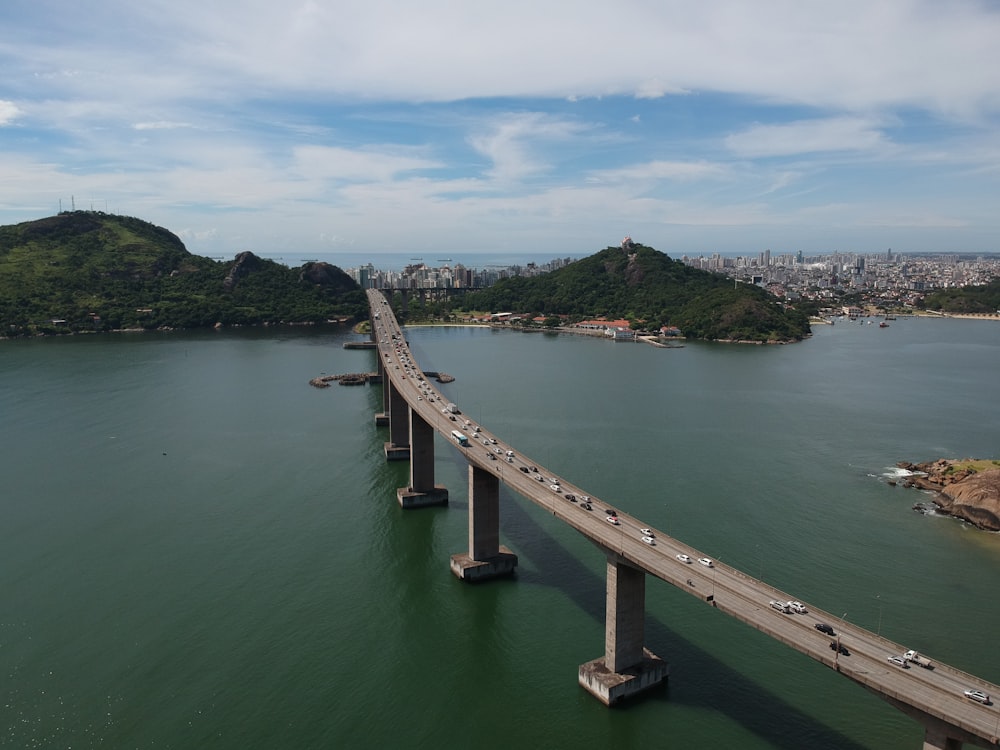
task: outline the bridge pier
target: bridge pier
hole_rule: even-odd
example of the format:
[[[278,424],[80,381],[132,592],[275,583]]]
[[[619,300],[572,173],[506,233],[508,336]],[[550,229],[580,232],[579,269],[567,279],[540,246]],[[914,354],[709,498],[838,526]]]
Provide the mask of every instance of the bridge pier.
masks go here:
[[[385,370],[385,363],[382,359],[382,354],[379,352],[378,365],[375,371],[378,373],[378,382],[382,387],[382,411],[375,412],[375,427],[389,427],[389,374]]]
[[[432,505],[447,505],[449,497],[447,489],[442,485],[434,484],[434,443],[435,429],[415,411],[410,409],[410,477],[409,486],[397,489],[397,498],[401,507],[406,508],[422,507]]]
[[[616,554],[608,553],[607,569],[605,656],[580,665],[578,673],[579,684],[609,707],[628,697],[656,686],[666,681],[669,671],[668,664],[644,647],[645,591],[645,571],[632,566]]]
[[[490,472],[469,464],[469,542],[468,553],[452,554],[450,566],[455,576],[467,581],[478,581],[513,574],[518,561],[517,556],[499,543],[499,478]]]
[[[390,440],[384,444],[384,450],[387,460],[407,460],[410,456],[409,427],[409,406],[404,398],[392,385],[391,380],[388,379],[388,405]]]
[[[384,362],[380,354],[378,361],[377,372],[379,376],[379,381],[382,387],[383,405],[383,411],[375,413],[375,422],[376,426],[389,426],[389,416],[388,412],[389,398],[390,379],[387,374]]]
[[[950,736],[945,728],[925,726],[925,732],[924,741],[922,746],[923,750],[961,750],[963,746],[963,742]]]
[[[912,703],[891,696],[870,685],[859,682],[865,688],[922,725],[924,730],[923,750],[960,750],[966,745],[987,748],[996,748],[1000,743],[1000,737],[979,735],[955,724],[930,714]]]

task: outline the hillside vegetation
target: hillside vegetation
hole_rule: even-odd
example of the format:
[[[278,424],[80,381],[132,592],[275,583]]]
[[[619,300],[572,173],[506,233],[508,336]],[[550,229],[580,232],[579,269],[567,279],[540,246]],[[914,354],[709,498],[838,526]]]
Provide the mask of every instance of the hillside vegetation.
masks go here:
[[[136,218],[94,212],[76,211],[16,225],[0,227],[0,335],[10,336],[81,331],[171,327],[192,328],[216,325],[319,322],[334,318],[361,318],[367,315],[366,297],[353,280],[336,267],[317,262],[293,269],[246,252],[227,263],[189,254],[180,239],[167,230]]]
[[[924,298],[923,305],[926,309],[958,314],[994,314],[1000,311],[1000,279],[993,279],[989,284],[983,285],[944,289],[931,293]]]
[[[570,320],[599,317],[628,319],[636,327],[655,330],[664,325],[676,326],[689,338],[716,340],[767,341],[796,341],[809,334],[808,316],[784,305],[764,290],[750,285],[738,285],[723,276],[692,268],[652,248],[637,244],[624,247],[611,247],[547,274],[533,277],[518,277],[502,280],[492,287],[469,295],[455,304],[467,310],[513,311],[545,316],[568,316]]]

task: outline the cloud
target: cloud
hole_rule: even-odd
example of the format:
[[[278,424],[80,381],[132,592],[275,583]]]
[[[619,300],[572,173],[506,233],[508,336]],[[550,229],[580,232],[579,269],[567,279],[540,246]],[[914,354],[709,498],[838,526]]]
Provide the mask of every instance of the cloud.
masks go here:
[[[961,214],[982,239],[998,231],[992,197],[999,191],[1000,9],[978,0],[845,0],[835,3],[649,0],[468,3],[428,0],[418,6],[383,0],[358,3],[246,0],[103,1],[94,7],[51,0],[14,3],[0,27],[0,69],[5,70],[0,116],[5,154],[0,200],[3,218],[18,221],[71,195],[190,232],[191,243],[225,249],[237,242],[336,242],[384,248],[452,241],[507,248],[513,235],[536,246],[680,227],[813,227],[823,237],[834,213],[812,209],[837,205],[836,224],[858,226],[866,214],[901,217]]]
[[[704,162],[653,161],[617,169],[594,171],[588,179],[594,182],[628,183],[658,181],[687,181],[719,178],[726,175],[728,170],[723,165]]]
[[[481,126],[468,140],[473,149],[490,160],[492,167],[486,171],[493,179],[504,183],[520,180],[549,170],[551,164],[544,154],[549,149],[579,137],[588,127],[573,121],[551,117],[545,113],[506,114]]]
[[[5,100],[0,100],[0,126],[9,124],[19,117],[22,113],[21,111],[13,102]]]
[[[166,130],[193,127],[189,123],[165,121],[157,121],[153,122],[139,122],[132,125],[133,129],[140,131],[145,130]]]
[[[725,146],[739,156],[755,158],[838,151],[869,151],[886,147],[889,143],[874,121],[861,118],[840,117],[828,119],[804,120],[774,125],[756,124],[742,132],[725,137]]]

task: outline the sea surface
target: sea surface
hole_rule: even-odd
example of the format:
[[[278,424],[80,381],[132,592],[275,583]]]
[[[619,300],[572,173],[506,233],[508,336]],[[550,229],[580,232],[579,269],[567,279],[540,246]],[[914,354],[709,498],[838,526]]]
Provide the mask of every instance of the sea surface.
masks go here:
[[[387,429],[374,426],[381,388],[310,388],[313,376],[373,370],[375,353],[341,348],[358,335],[333,327],[95,336],[0,343],[0,745],[13,748],[609,748],[919,748],[923,731],[910,719],[836,673],[653,578],[647,584],[647,647],[671,663],[669,686],[617,709],[607,709],[577,685],[577,666],[604,653],[604,558],[593,545],[517,495],[502,489],[501,538],[521,559],[516,578],[468,585],[450,574],[449,557],[467,546],[467,469],[458,450],[437,437],[436,480],[450,488],[450,506],[403,512],[394,491],[407,483],[408,464],[383,459]],[[1000,684],[1000,536],[911,509],[927,495],[889,484],[896,462],[953,457],[1000,458],[1000,323],[902,318],[887,327],[841,321],[792,346],[766,347],[690,343],[674,350],[564,335],[416,326],[406,332],[419,365],[457,378],[441,388],[449,400],[551,471],[658,528],[809,603],[946,662]]]

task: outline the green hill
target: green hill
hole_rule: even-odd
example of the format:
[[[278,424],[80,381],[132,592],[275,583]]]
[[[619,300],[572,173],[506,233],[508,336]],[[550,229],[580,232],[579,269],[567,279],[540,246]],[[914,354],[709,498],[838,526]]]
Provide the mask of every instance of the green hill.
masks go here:
[[[514,311],[547,316],[564,315],[576,320],[601,316],[629,319],[635,326],[654,331],[663,325],[676,326],[689,338],[714,340],[771,341],[796,341],[811,333],[807,316],[785,306],[764,290],[751,285],[738,285],[723,276],[692,268],[652,248],[637,244],[624,247],[611,247],[545,275],[504,279],[488,289],[467,295],[460,304],[467,310]]]
[[[923,305],[926,309],[958,314],[994,314],[1000,311],[1000,278],[995,278],[988,284],[938,290],[926,296],[923,301]]]
[[[139,219],[96,212],[76,211],[20,224],[0,227],[0,335],[8,336],[100,330],[182,328],[244,324],[321,322],[333,318],[359,318],[367,316],[366,298],[355,282],[338,268],[324,263],[310,263],[295,269],[243,252],[230,262],[220,262],[188,253],[180,239],[169,231]]]

